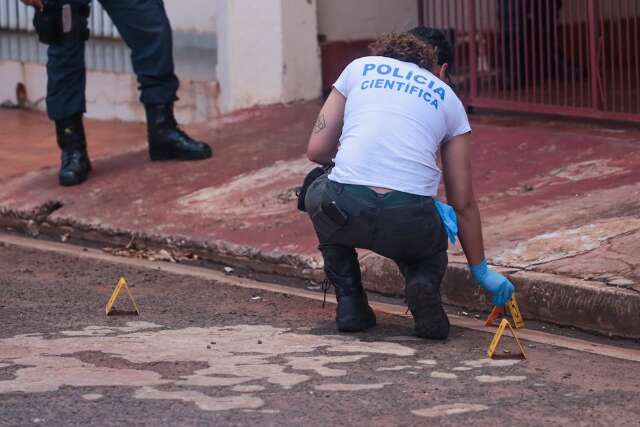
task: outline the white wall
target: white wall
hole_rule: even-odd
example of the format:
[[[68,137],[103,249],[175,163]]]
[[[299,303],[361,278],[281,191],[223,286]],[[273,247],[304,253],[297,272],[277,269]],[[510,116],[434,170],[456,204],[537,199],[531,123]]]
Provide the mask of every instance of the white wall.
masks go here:
[[[217,2],[210,0],[164,0],[166,10],[172,25],[173,31],[208,33],[212,33],[216,32],[216,20]]]
[[[229,111],[261,104],[277,103],[305,99],[311,99],[319,96],[321,83],[319,51],[317,41],[316,7],[315,0],[217,0],[217,24],[219,45],[217,75],[220,82],[220,106],[222,111]]]
[[[320,69],[321,70],[319,46],[317,40],[317,20],[315,0],[283,0],[282,4],[283,40],[283,69],[284,89],[283,98],[284,102],[305,99],[314,98],[320,95],[321,87]]]
[[[21,82],[27,89],[27,98],[29,103],[33,104],[37,102],[39,103],[33,106],[43,110],[45,105],[44,98],[46,95],[46,70],[43,65],[6,60],[0,60],[0,74],[1,78],[0,91],[0,103],[6,102],[12,104],[16,103],[16,86]]]
[[[387,32],[408,30],[416,26],[418,21],[416,0],[318,0],[318,23],[319,33],[327,36],[327,41],[344,40],[356,40],[376,37]]]
[[[221,102],[225,111],[252,106],[257,102],[267,103],[279,101],[282,77],[282,51],[278,48],[282,38],[281,34],[280,7],[273,7],[277,0],[218,0],[218,65],[217,74],[221,84]],[[268,27],[271,31],[262,31]],[[250,8],[252,13],[245,13]]]

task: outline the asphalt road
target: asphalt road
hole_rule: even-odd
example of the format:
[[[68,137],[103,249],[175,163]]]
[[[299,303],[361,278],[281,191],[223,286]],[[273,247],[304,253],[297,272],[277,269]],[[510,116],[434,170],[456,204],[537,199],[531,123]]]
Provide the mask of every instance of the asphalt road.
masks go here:
[[[188,425],[257,425],[292,426],[336,425],[367,426],[415,425],[487,426],[496,424],[531,425],[640,425],[640,363],[526,341],[527,361],[485,359],[490,334],[454,327],[450,339],[442,344],[413,338],[411,319],[378,313],[378,327],[366,334],[338,335],[334,327],[332,304],[323,309],[317,300],[254,289],[245,289],[201,277],[174,274],[148,267],[0,244],[0,425]],[[142,315],[105,316],[104,307],[119,276],[126,276]],[[126,298],[120,298],[115,307],[128,310]]]

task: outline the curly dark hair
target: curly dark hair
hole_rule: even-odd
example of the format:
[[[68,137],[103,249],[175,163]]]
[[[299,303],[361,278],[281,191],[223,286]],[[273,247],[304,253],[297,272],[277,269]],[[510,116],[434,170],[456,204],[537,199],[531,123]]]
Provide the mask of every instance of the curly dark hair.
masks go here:
[[[433,45],[428,43],[417,35],[409,33],[390,33],[382,36],[372,43],[369,47],[371,54],[375,56],[382,56],[416,64],[422,68],[430,71],[437,65],[439,65],[437,48]]]
[[[408,33],[417,37],[426,43],[436,48],[438,59],[438,66],[448,62],[449,69],[452,69],[454,62],[454,50],[451,43],[443,31],[430,27],[420,26],[412,29]]]

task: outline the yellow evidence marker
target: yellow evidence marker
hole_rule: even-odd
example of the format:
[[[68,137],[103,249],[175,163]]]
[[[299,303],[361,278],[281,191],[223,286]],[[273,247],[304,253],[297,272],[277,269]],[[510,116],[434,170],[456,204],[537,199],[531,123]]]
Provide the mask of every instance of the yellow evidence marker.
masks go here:
[[[525,327],[525,324],[518,305],[516,300],[515,293],[507,303],[507,306],[509,310],[514,321],[514,324],[517,329],[521,329]]]
[[[525,324],[518,305],[514,294],[511,299],[507,301],[506,305],[514,321],[515,329],[523,329],[525,326]],[[502,307],[494,307],[494,308],[488,317],[485,323],[485,326],[495,326],[495,322],[497,318],[503,311]]]
[[[507,319],[502,319],[502,320],[493,338],[488,350],[487,354],[490,359],[498,358],[521,359],[526,359],[526,355],[524,349],[519,340],[515,332],[510,323]],[[511,332],[512,335],[521,352],[520,354],[506,355],[497,355],[495,354],[503,334],[507,326]]]
[[[115,302],[123,287],[124,287],[137,315],[140,315],[139,309],[135,301],[126,281],[124,277],[121,277],[116,286],[105,308],[106,314],[107,316],[110,315],[113,309],[113,305]]]

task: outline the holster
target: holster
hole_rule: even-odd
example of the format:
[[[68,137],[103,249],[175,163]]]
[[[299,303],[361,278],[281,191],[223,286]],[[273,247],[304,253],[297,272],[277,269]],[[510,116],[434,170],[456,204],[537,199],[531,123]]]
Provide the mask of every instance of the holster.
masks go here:
[[[89,37],[89,31],[87,23],[87,19],[90,14],[90,7],[87,5],[64,5],[61,0],[49,0],[44,2],[44,6],[43,10],[36,9],[33,20],[33,23],[40,42],[49,45],[61,43],[65,37],[69,37],[76,38],[81,41],[86,41]]]

